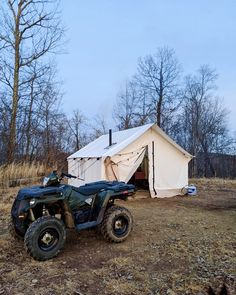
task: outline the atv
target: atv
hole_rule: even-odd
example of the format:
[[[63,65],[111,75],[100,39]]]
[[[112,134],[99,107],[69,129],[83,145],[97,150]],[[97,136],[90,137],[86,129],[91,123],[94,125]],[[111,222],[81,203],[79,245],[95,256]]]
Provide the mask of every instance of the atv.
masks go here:
[[[66,228],[70,229],[74,228],[78,231],[85,229],[97,227],[105,239],[111,242],[119,243],[125,240],[131,232],[133,221],[131,213],[125,207],[116,206],[114,203],[116,199],[126,200],[131,195],[135,194],[135,189],[134,185],[116,181],[99,181],[91,183],[78,187],[61,183],[63,177],[72,178],[78,178],[70,174],[63,173],[59,176],[55,170],[50,175],[44,178],[42,186],[36,186],[20,189],[14,201],[11,211],[11,223],[14,234],[19,237],[24,238],[24,243],[28,252],[34,259],[43,261],[55,257],[63,247],[66,239]]]

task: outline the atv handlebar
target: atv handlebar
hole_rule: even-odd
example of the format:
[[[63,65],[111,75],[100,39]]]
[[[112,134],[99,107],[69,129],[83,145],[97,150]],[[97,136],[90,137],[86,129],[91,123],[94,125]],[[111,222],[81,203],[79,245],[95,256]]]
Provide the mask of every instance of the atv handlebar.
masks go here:
[[[63,178],[65,176],[69,178],[78,178],[76,176],[63,172],[61,174],[61,178]]]

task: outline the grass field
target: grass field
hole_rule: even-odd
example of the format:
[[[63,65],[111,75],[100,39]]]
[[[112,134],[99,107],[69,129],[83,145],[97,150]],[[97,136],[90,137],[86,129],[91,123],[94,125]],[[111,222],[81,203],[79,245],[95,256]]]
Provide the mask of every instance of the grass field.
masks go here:
[[[48,170],[45,165],[36,162],[30,163],[22,162],[24,163],[17,163],[19,164],[14,163],[7,165],[0,166],[0,188],[7,188],[16,186],[21,184],[23,185],[27,185],[34,182],[39,180]]]
[[[236,181],[210,180],[192,180],[197,185],[199,193],[197,197],[176,197],[168,199],[153,199],[135,198],[123,203],[132,213],[134,217],[134,229],[128,240],[121,244],[108,244],[94,229],[78,233],[68,230],[66,245],[58,257],[46,262],[36,262],[26,254],[23,244],[12,239],[8,232],[7,226],[11,204],[18,189],[6,189],[0,191],[0,294],[17,294],[21,295],[40,294],[78,294],[82,295],[109,294],[135,295],[194,294],[200,295],[207,294],[207,287],[212,286],[215,290],[225,281],[232,295],[236,293]],[[139,198],[143,193],[138,193]]]

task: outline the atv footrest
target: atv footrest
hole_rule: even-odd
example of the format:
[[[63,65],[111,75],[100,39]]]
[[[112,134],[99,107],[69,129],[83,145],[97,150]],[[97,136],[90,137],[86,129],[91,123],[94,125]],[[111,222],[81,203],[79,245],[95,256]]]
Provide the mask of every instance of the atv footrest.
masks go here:
[[[96,221],[89,221],[91,222],[81,223],[83,224],[78,224],[76,225],[76,229],[79,231],[85,229],[97,226],[98,224],[98,222]]]

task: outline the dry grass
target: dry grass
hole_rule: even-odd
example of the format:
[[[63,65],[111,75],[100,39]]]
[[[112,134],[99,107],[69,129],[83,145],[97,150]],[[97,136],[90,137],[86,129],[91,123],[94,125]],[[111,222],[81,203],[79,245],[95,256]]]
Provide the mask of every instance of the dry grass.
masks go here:
[[[45,165],[36,162],[30,163],[32,164],[26,163],[22,163],[17,164],[13,163],[8,165],[0,166],[0,187],[6,187],[17,186],[17,185],[30,183],[33,182],[29,180],[31,180],[35,181],[45,174],[46,169]]]
[[[236,182],[212,179],[192,179],[189,183],[194,183],[198,190],[198,197],[178,197],[162,199],[133,199],[127,202],[120,202],[120,205],[127,207],[132,213],[134,217],[134,229],[130,236],[124,243],[118,244],[108,243],[98,234],[92,230],[77,232],[72,230],[67,232],[67,240],[64,248],[56,258],[45,262],[39,262],[32,259],[25,251],[23,242],[17,242],[12,239],[7,229],[7,225],[12,202],[17,192],[18,188],[0,190],[0,294],[13,295],[49,295],[72,294],[95,295],[101,294],[112,295],[206,295],[209,285],[215,290],[225,282],[230,290],[230,295],[236,294],[236,248],[235,244],[236,236],[235,230],[236,206]]]
[[[189,184],[193,184],[192,183],[204,189],[219,189],[228,188],[226,189],[232,188],[236,188],[236,179],[232,179],[214,178],[191,178],[193,179],[189,179]]]

